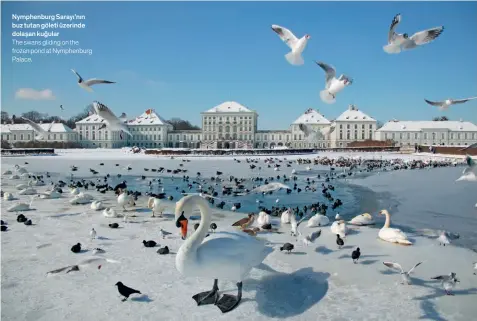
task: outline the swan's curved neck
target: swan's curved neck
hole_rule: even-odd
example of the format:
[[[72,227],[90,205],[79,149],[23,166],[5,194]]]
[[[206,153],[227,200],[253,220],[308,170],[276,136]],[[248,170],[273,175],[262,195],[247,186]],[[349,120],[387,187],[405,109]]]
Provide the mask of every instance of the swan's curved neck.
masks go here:
[[[383,227],[385,228],[389,228],[390,226],[391,221],[390,214],[388,212],[384,212],[384,214],[386,217],[385,223]]]
[[[201,220],[198,228],[190,237],[186,239],[184,243],[181,247],[180,251],[183,251],[184,254],[189,253],[191,254],[196,252],[198,247],[200,246],[208,231],[211,221],[210,208],[206,200],[199,196],[195,195],[191,197],[189,202],[198,207],[200,211],[201,215]]]

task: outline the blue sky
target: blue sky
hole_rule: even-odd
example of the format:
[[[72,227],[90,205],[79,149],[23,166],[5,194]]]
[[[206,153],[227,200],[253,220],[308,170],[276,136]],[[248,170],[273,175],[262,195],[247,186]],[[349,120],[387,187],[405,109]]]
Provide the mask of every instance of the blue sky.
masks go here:
[[[426,104],[423,99],[436,100],[477,96],[477,2],[239,2],[68,2],[2,2],[2,110],[16,114],[34,109],[51,115],[60,114],[59,105],[64,105],[63,116],[68,117],[77,113],[94,100],[102,101],[118,114],[138,115],[148,108],[153,108],[165,118],[179,117],[200,125],[200,113],[227,100],[234,100],[258,112],[260,129],[284,129],[308,108],[316,108],[329,119],[337,117],[351,103],[382,122],[395,118],[403,120],[427,120],[444,114],[453,120],[463,119],[477,123],[477,100],[454,106],[446,113]],[[34,56],[32,63],[12,63],[11,14],[86,14],[86,29],[61,31],[61,39],[79,40],[82,48],[93,48],[93,56]],[[442,25],[446,29],[434,43],[396,55],[388,55],[382,50],[392,18],[399,12],[403,15],[398,31],[410,33]],[[339,94],[336,104],[328,105],[320,101],[319,92],[324,86],[324,73],[313,60],[320,60],[335,66],[338,74],[344,73],[354,78],[354,83]],[[304,53],[305,65],[298,67],[289,65],[283,56],[290,50],[270,28],[273,23],[286,27],[300,37],[307,33],[312,36]],[[44,101],[15,99],[15,93],[19,88],[51,89],[57,100]],[[96,77],[116,81],[115,85],[99,85],[92,94],[78,87],[71,68],[75,69],[85,78]]]

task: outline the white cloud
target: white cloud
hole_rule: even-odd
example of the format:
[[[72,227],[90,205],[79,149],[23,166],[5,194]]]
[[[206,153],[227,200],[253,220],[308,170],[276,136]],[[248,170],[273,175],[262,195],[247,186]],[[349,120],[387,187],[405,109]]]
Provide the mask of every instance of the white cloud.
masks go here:
[[[56,98],[53,93],[52,90],[48,89],[42,90],[37,90],[30,88],[21,88],[17,90],[15,94],[15,98],[19,99],[30,100],[55,100]]]

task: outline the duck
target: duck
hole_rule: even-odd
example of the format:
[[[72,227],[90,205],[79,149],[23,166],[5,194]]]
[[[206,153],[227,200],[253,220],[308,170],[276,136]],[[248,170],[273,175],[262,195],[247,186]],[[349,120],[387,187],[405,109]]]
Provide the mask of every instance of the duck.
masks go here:
[[[117,198],[117,201],[120,206],[126,211],[126,206],[130,206],[131,207],[135,206],[135,204],[134,199],[132,195],[128,195],[126,190],[122,190],[122,191]]]
[[[281,214],[281,223],[284,224],[290,224],[291,222],[291,215],[293,215],[291,208],[289,208]]]
[[[75,253],[80,253],[81,251],[81,245],[82,244],[78,243],[77,244],[72,246],[71,249],[72,252]]]
[[[339,220],[341,221],[334,221],[331,226],[330,228],[332,233],[336,235],[337,234],[339,234],[341,238],[345,238],[347,233],[347,229],[346,224],[344,220]]]
[[[307,226],[310,227],[317,227],[324,226],[328,225],[330,221],[328,217],[324,215],[318,214],[316,214],[310,218],[307,223]]]
[[[116,212],[113,208],[107,208],[103,210],[103,216],[111,218],[119,217],[118,216]]]
[[[364,213],[362,214],[354,217],[348,222],[351,223],[349,224],[362,226],[367,225],[371,225],[375,224],[375,222],[372,216],[368,213]]]
[[[143,245],[146,247],[154,247],[158,244],[155,241],[151,240],[148,241],[144,240],[143,241]]]
[[[270,215],[263,211],[262,211],[258,213],[257,223],[260,227],[261,226],[272,223],[271,222],[271,220]]]
[[[380,215],[384,215],[386,216],[386,220],[384,225],[380,230],[378,234],[379,238],[385,241],[393,243],[397,243],[403,245],[412,245],[412,242],[409,241],[407,235],[399,229],[394,228],[390,228],[391,220],[390,215],[388,211],[384,209],[379,212]]]
[[[90,206],[92,210],[96,210],[97,211],[104,209],[104,207],[101,201],[93,201]]]
[[[161,206],[161,201],[159,198],[151,197],[150,196],[148,203],[148,208],[152,210],[152,217],[155,217],[155,212],[159,212],[159,217],[162,217],[165,206]]]
[[[198,305],[214,304],[224,313],[231,311],[239,305],[242,295],[242,283],[252,268],[262,263],[265,258],[274,250],[266,245],[266,241],[239,231],[216,232],[206,239],[205,238],[212,219],[209,204],[205,199],[197,195],[188,195],[176,202],[175,217],[176,227],[181,228],[182,236],[185,240],[177,252],[175,262],[176,268],[182,275],[190,277],[207,277],[214,280],[212,290],[199,293],[193,296]],[[201,216],[200,226],[190,237],[186,238],[188,219],[185,215],[184,209],[194,208],[198,206]],[[218,279],[236,281],[237,296],[226,294],[218,298]]]

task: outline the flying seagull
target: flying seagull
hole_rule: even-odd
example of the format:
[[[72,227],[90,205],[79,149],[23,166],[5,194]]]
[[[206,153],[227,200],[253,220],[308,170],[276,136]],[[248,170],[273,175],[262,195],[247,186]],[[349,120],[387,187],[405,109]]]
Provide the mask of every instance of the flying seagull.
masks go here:
[[[422,31],[414,33],[410,38],[407,33],[399,34],[395,32],[395,30],[401,21],[401,15],[397,14],[393,19],[388,34],[388,44],[383,47],[383,50],[389,54],[395,54],[399,53],[403,50],[409,50],[417,47],[431,42],[437,38],[443,32],[444,28],[443,26],[436,27]]]
[[[54,120],[52,123],[51,122],[47,130],[45,130],[38,124],[24,117],[21,117],[24,121],[28,123],[34,130],[34,131],[38,133],[34,138],[37,140],[45,140],[52,127],[55,122]]]
[[[93,92],[93,90],[91,87],[91,86],[99,84],[111,84],[116,83],[116,82],[94,78],[88,80],[84,80],[74,69],[71,69],[73,73],[74,73],[77,75],[78,79],[78,85],[82,88],[90,92]]]
[[[250,192],[246,193],[238,193],[236,194],[242,196],[252,193],[266,193],[272,191],[278,190],[283,188],[284,189],[291,189],[289,186],[282,183],[276,182],[272,183],[271,183],[259,186],[251,190]]]
[[[95,257],[91,257],[93,258],[86,259],[82,261],[75,265],[71,265],[61,268],[57,269],[47,272],[47,275],[56,274],[65,271],[68,273],[72,271],[80,271],[80,269],[86,268],[94,264],[99,264],[97,269],[100,269],[102,264],[107,263],[119,263],[121,262],[114,260],[105,258]]]
[[[335,127],[334,125],[320,129],[321,130],[314,130],[310,125],[306,124],[299,124],[299,129],[304,133],[305,137],[308,142],[312,143],[318,140],[323,139],[329,135],[334,131]]]
[[[456,181],[460,181],[464,180],[469,181],[477,181],[477,164],[468,154],[465,159],[467,166],[463,171],[462,176],[457,179]]]
[[[461,104],[466,102],[470,100],[477,99],[477,96],[473,97],[472,97],[464,99],[456,99],[458,100],[451,99],[447,99],[444,101],[437,102],[426,100],[428,99],[424,99],[427,103],[433,106],[439,107],[439,110],[444,110],[448,109],[451,105],[457,104]]]
[[[322,62],[316,61],[316,64],[322,68],[325,72],[325,89],[320,92],[320,96],[323,102],[330,104],[334,104],[336,100],[336,94],[343,90],[346,87],[352,84],[353,80],[349,77],[343,74],[337,79],[336,77],[336,71],[333,67]]]
[[[410,278],[410,274],[414,271],[415,268],[421,264],[423,263],[421,262],[417,263],[416,265],[407,272],[404,271],[400,264],[392,262],[383,262],[384,265],[399,272],[400,273],[402,278],[402,282],[400,283],[409,285],[412,283]]]
[[[60,104],[60,109],[63,110],[64,110],[63,106],[61,105]]]
[[[278,25],[272,25],[271,27],[273,31],[277,33],[280,38],[292,51],[285,55],[286,60],[292,65],[298,66],[304,64],[304,61],[301,55],[306,47],[308,41],[311,37],[307,34],[299,39],[289,30],[285,28]]]
[[[112,130],[118,131],[122,131],[126,133],[132,137],[132,135],[123,120],[114,115],[112,111],[105,105],[97,101],[93,101],[92,107],[97,115],[103,118],[105,123],[99,129],[106,127]],[[124,112],[121,116],[125,116]]]

